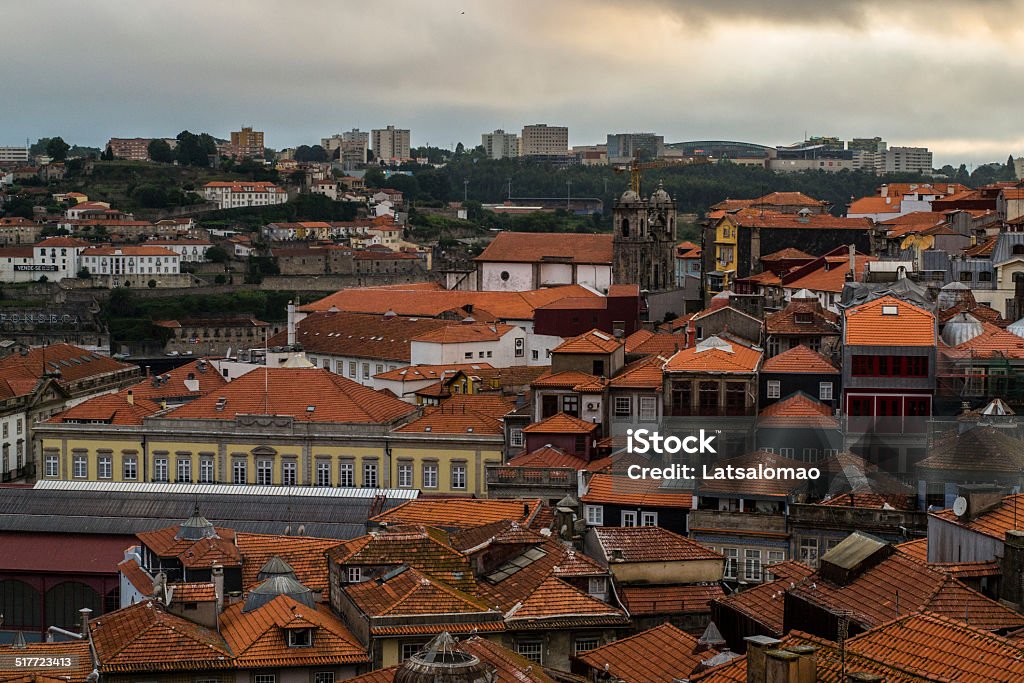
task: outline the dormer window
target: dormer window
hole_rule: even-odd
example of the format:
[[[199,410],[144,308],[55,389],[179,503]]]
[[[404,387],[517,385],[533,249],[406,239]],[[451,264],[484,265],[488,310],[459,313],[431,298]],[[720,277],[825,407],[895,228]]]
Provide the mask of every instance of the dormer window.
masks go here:
[[[898,307],[894,305],[887,305],[882,307],[882,316],[894,316],[898,315]]]
[[[303,629],[290,629],[287,631],[288,637],[288,647],[312,647],[312,629],[305,628]]]
[[[795,314],[794,319],[797,324],[811,324],[813,321],[813,317],[811,313],[807,312],[799,312]]]

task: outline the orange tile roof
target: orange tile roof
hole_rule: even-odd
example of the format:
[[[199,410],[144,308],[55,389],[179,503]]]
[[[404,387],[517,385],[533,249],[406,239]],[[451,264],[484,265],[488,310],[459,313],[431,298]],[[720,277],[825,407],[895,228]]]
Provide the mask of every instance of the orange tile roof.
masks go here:
[[[764,583],[714,600],[721,606],[741,614],[766,628],[775,637],[780,637],[784,632],[784,618],[785,592],[791,584],[802,580],[813,573],[813,568],[794,562],[791,567],[786,569],[787,575]]]
[[[426,524],[448,529],[465,529],[503,520],[515,520],[528,526],[532,524],[542,506],[542,500],[533,498],[513,500],[506,499],[434,498],[421,498],[408,501],[370,519],[373,522],[389,524]]]
[[[325,606],[311,607],[300,603],[286,595],[279,595],[256,609],[244,611],[244,603],[240,602],[226,607],[220,617],[220,632],[234,656],[234,666],[240,669],[253,668],[301,667],[346,664],[364,664],[370,661],[369,655],[345,624]],[[310,647],[289,647],[283,631],[293,628],[315,628]]]
[[[900,543],[894,545],[894,549],[898,552],[905,554],[914,559],[922,563],[927,563],[927,556],[928,540],[926,537]]]
[[[927,456],[916,463],[916,467],[931,471],[964,472],[975,472],[983,475],[997,472],[1012,475],[1021,471],[1024,466],[1024,451],[1019,438],[999,427],[976,425],[961,434],[956,428],[937,435],[930,445]]]
[[[834,613],[838,610],[849,610],[852,615],[851,620],[862,628],[872,628],[906,613],[926,610],[955,618],[962,618],[965,613],[970,615],[971,623],[991,631],[1024,626],[1024,616],[968,587],[945,573],[937,571],[901,553],[896,552],[881,561],[865,569],[845,585],[834,584],[822,577],[819,570],[788,591],[801,600]]]
[[[164,418],[181,419],[236,420],[236,414],[271,415],[290,416],[297,421],[376,424],[389,424],[414,411],[416,407],[398,399],[373,390],[324,369],[304,368],[265,368],[243,375],[218,390],[190,402],[166,414]]]
[[[757,424],[758,428],[819,429],[839,429],[839,420],[833,416],[833,409],[826,405],[802,392],[797,392],[784,399],[771,404],[759,413]]]
[[[836,217],[829,214],[815,214],[807,215],[785,214],[770,212],[763,213],[752,210],[728,216],[722,220],[728,220],[740,227],[755,228],[764,230],[781,229],[830,230],[850,230],[868,232],[873,228],[873,222],[868,218],[846,218]]]
[[[659,392],[663,390],[664,382],[664,374],[663,367],[667,356],[651,355],[624,366],[620,372],[608,382],[609,387],[621,389],[652,389]]]
[[[126,426],[143,424],[143,419],[160,411],[162,407],[151,401],[141,398],[130,401],[125,393],[116,393],[97,396],[76,405],[46,420],[49,423],[97,423]]]
[[[578,264],[612,264],[612,234],[544,233],[531,233],[499,232],[488,246],[475,260],[482,262],[506,262],[529,263],[566,260]]]
[[[577,470],[582,470],[587,466],[588,462],[551,445],[546,445],[531,452],[518,455],[508,461],[507,466],[512,467],[570,468]]]
[[[228,381],[207,360],[200,359],[162,373],[159,377],[167,379],[157,382],[155,377],[143,380],[130,388],[136,399],[146,399],[153,401],[199,396],[224,386]],[[186,386],[186,381],[197,383],[198,388],[194,390]]]
[[[699,372],[741,374],[750,374],[756,372],[762,359],[762,352],[750,348],[731,339],[727,341],[718,337],[711,337],[700,342],[696,346],[681,350],[672,356],[666,363],[664,368],[666,372]]]
[[[131,583],[134,588],[144,596],[152,596],[154,588],[153,580],[145,570],[144,571],[135,559],[127,559],[117,565],[120,574]]]
[[[0,679],[4,683],[85,683],[93,668],[93,658],[88,640],[75,640],[54,642],[27,642],[24,649],[17,649],[9,644],[0,645]],[[39,669],[19,667],[14,667],[13,657],[71,657],[73,666],[47,672]]]
[[[147,600],[116,611],[104,614],[90,622],[93,643],[102,673],[155,672],[160,671],[199,671],[234,668],[232,651],[217,633],[183,618],[168,613],[156,602]]]
[[[645,330],[639,330],[625,339],[626,353],[632,355],[650,355],[655,354],[662,355],[667,358],[682,348],[686,346],[686,338],[683,334],[656,333]]]
[[[881,661],[888,665],[926,674],[931,680],[958,681],[977,683],[1004,683],[1011,680],[1024,680],[1024,647],[1012,640],[995,635],[977,626],[972,615],[970,625],[956,618],[929,613],[907,615],[848,640],[846,646],[850,652]]]
[[[869,487],[864,490],[858,490],[841,493],[819,503],[819,504],[834,507],[851,507],[880,509],[891,508],[905,510],[916,510],[916,501],[912,495],[888,494],[871,492]]]
[[[813,292],[841,292],[846,282],[846,277],[849,272],[848,257],[823,257],[807,265],[792,271],[783,278],[783,284],[786,288],[794,290],[807,289]],[[864,272],[867,264],[877,260],[877,257],[858,254],[855,257],[855,271],[854,276],[857,282],[863,281]]]
[[[524,629],[535,628],[546,629],[555,627],[562,621],[583,617],[592,623],[615,624],[625,625],[629,623],[627,617],[622,611],[583,592],[561,579],[553,575],[549,575],[533,589],[527,597],[508,610],[505,616],[508,627],[514,629]]]
[[[413,337],[412,341],[425,343],[450,344],[487,342],[498,341],[507,334],[517,328],[511,325],[505,324],[471,323],[463,322],[463,323],[448,325]]]
[[[168,584],[171,591],[172,603],[205,602],[213,602],[217,600],[216,590],[213,583],[192,582]]]
[[[494,545],[534,545],[546,542],[546,537],[520,524],[514,520],[502,520],[480,526],[455,532],[450,537],[452,546],[461,552],[471,555]]]
[[[943,349],[943,354],[952,358],[1001,358],[1024,359],[1024,339],[1017,336],[989,322],[980,321],[983,329],[981,334],[955,347]]]
[[[63,384],[123,371],[138,371],[137,366],[120,362],[113,359],[73,345],[60,343],[48,346],[29,349],[25,355],[14,354],[0,360],[0,377],[19,376],[41,379],[42,374],[60,372],[58,382]]]
[[[453,402],[449,399],[438,406],[425,407],[422,416],[395,430],[402,433],[469,434],[498,436],[504,433],[503,421],[489,410],[492,398],[502,398],[498,397],[459,394],[464,399]],[[502,401],[504,408],[502,415],[514,409],[514,403]],[[482,399],[477,407],[471,399],[478,397]]]
[[[724,556],[694,541],[663,528],[654,526],[636,527],[603,527],[599,526],[592,529],[606,558],[611,563],[700,561],[705,560],[722,560]],[[620,551],[622,559],[613,558],[613,551]]]
[[[611,354],[623,345],[622,341],[611,335],[597,329],[593,329],[587,332],[568,339],[551,351],[555,353],[576,354]]]
[[[580,655],[578,659],[603,676],[609,676],[623,683],[671,683],[688,677],[705,660],[718,654],[717,650],[709,649],[701,650],[698,646],[698,639],[669,623],[665,623],[635,635],[611,643]]]
[[[559,413],[546,419],[523,428],[523,433],[554,434],[590,434],[599,429],[599,425],[563,413]]]
[[[801,250],[792,247],[788,247],[759,257],[761,261],[792,260],[813,260],[815,257]]]
[[[710,609],[709,603],[714,599],[722,597],[725,592],[721,584],[709,584],[665,585],[625,585],[617,589],[625,607],[632,616],[688,613],[707,613]]]
[[[122,246],[100,246],[90,247],[83,250],[81,255],[82,257],[93,256],[153,256],[172,257],[179,258],[179,254],[169,249],[163,247],[139,245],[140,246],[128,245]]]
[[[770,335],[838,335],[840,317],[836,314],[823,308],[816,298],[814,301],[800,300],[791,300],[783,310],[767,315],[765,319],[765,330]],[[798,317],[803,322],[797,322]]]
[[[848,206],[847,215],[854,214],[868,214],[899,213],[901,205],[901,198],[897,197],[882,197],[875,196],[871,197],[863,197],[855,200]]]
[[[973,246],[964,249],[964,255],[972,257],[980,257],[991,256],[991,255],[998,240],[998,234],[984,239]]]
[[[470,315],[477,320],[532,320],[536,308],[567,298],[600,298],[599,294],[579,285],[572,285],[520,292],[501,292],[444,290],[437,286],[431,288],[411,284],[387,287],[365,287],[345,289],[301,307],[302,311],[327,311],[332,310],[380,315],[393,310],[397,315],[437,317],[452,312],[462,317]]]
[[[844,343],[853,346],[936,346],[935,316],[928,311],[893,296],[885,296],[848,309],[844,313]],[[893,307],[898,311],[896,315],[886,314]]]
[[[692,496],[690,492],[669,488],[662,488],[660,481],[653,479],[633,479],[623,476],[598,472],[594,474],[589,481],[587,492],[580,498],[584,503],[607,504],[620,504],[667,508],[691,509],[692,505]]]
[[[797,345],[765,361],[761,368],[761,373],[780,373],[789,374],[793,373],[824,374],[839,374],[839,370],[830,361],[820,354],[802,345]]]
[[[1000,505],[970,520],[964,521],[960,519],[949,509],[929,513],[928,515],[996,539],[1000,541],[1004,540],[1007,531],[1020,529],[1022,525],[1020,520],[1024,520],[1024,494],[1016,494],[1004,497]]]
[[[600,378],[587,373],[575,370],[569,370],[551,374],[550,370],[534,380],[531,385],[536,388],[566,388],[571,389],[579,385],[586,385]]]
[[[437,365],[416,365],[404,366],[375,375],[374,378],[383,380],[409,382],[422,381],[436,381],[450,377],[460,370],[472,375],[479,370],[492,370],[490,363],[483,362],[481,363],[472,363]]]
[[[753,200],[753,206],[764,205],[791,206],[800,205],[810,207],[818,207],[829,203],[825,201],[815,199],[801,192],[795,191],[775,191]]]
[[[308,353],[372,358],[407,363],[411,361],[411,341],[414,337],[452,325],[451,321],[440,320],[432,318],[412,318],[404,316],[384,316],[377,314],[368,314],[324,311],[309,314],[297,324],[295,341],[301,344]],[[287,344],[287,330],[269,338],[269,346],[279,346]]]
[[[181,528],[176,525],[152,531],[139,532],[135,535],[149,550],[159,557],[177,559],[185,568],[208,568],[215,562],[226,567],[237,567],[242,564],[240,551],[234,542],[235,534],[233,529],[216,527],[216,536],[193,540],[175,538]]]
[[[440,529],[419,525],[407,525],[393,527],[343,542],[326,552],[330,561],[345,567],[385,567],[405,564],[463,591],[472,591],[474,587],[471,568],[467,557],[453,547],[448,533]]]
[[[290,565],[294,571],[298,581],[312,590],[326,596],[328,592],[327,561],[324,555],[327,550],[338,545],[339,540],[300,536],[287,536],[268,534],[238,533],[236,537],[236,543],[242,556],[242,583],[244,588],[250,588],[260,583],[258,575],[262,567],[273,557],[279,557]]]

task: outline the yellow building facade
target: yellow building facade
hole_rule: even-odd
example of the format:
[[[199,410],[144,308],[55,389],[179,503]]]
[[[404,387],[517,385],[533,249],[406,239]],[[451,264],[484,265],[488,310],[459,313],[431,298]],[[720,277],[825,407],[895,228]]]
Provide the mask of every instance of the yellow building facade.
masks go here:
[[[738,229],[728,215],[720,220],[715,229],[714,252],[714,269],[723,274],[722,289],[728,288],[737,269],[737,239]]]

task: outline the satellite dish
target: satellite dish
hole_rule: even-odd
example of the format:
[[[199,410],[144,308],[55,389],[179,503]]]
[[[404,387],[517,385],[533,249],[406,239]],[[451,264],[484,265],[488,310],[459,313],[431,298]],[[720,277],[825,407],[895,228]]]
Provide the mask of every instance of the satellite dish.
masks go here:
[[[953,510],[955,515],[961,517],[965,515],[967,511],[968,505],[967,498],[960,496],[955,499],[953,506]]]

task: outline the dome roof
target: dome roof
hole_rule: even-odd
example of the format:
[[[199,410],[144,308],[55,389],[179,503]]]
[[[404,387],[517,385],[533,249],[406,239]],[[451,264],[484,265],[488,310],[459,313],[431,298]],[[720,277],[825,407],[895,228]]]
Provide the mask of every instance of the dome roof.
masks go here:
[[[200,514],[199,507],[200,506],[196,505],[192,516],[180,525],[178,532],[174,535],[176,540],[182,540],[197,541],[207,538],[218,538],[218,535],[212,523]]]
[[[946,310],[960,304],[973,304],[975,300],[972,292],[968,286],[960,282],[952,282],[943,286],[939,291],[936,302],[939,310]]]
[[[639,195],[631,189],[626,191],[622,194],[620,198],[620,202],[625,203],[640,203],[641,199]]]
[[[275,576],[286,576],[297,580],[297,577],[292,566],[280,557],[275,555],[268,560],[262,567],[257,576],[258,580],[263,581]]]
[[[494,683],[497,679],[496,672],[490,664],[482,661],[477,657],[458,648],[458,643],[448,632],[442,632],[420,650],[405,661],[394,676],[395,683]]]
[[[665,191],[661,182],[659,182],[658,189],[651,195],[650,200],[652,204],[671,204],[673,200],[669,194]]]
[[[1006,327],[1007,331],[1019,337],[1024,338],[1024,318],[1023,318]]]
[[[946,323],[941,333],[942,340],[949,346],[958,346],[969,341],[983,333],[984,329],[978,319],[966,313],[960,313],[955,316]]]
[[[286,595],[299,603],[315,609],[313,592],[291,576],[283,575],[276,575],[267,579],[257,587],[249,592],[246,598],[243,612],[248,612],[257,609],[281,595]]]

